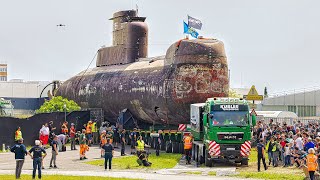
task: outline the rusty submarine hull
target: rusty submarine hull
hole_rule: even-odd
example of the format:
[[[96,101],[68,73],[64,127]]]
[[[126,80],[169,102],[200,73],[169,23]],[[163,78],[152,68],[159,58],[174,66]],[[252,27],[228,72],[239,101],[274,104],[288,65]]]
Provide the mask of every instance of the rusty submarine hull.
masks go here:
[[[131,112],[135,119],[145,123],[176,125],[182,123],[189,123],[190,115],[190,104],[205,102],[207,98],[227,96],[229,88],[228,65],[223,43],[216,39],[199,38],[190,40],[186,39],[179,40],[171,45],[164,56],[152,57],[147,58],[148,46],[148,28],[144,17],[138,17],[135,10],[129,11],[122,11],[114,13],[113,18],[113,45],[109,47],[104,47],[98,50],[96,67],[82,72],[66,81],[58,89],[57,94],[75,101],[83,108],[103,108],[105,119],[113,123],[116,122],[120,111],[127,109]]]

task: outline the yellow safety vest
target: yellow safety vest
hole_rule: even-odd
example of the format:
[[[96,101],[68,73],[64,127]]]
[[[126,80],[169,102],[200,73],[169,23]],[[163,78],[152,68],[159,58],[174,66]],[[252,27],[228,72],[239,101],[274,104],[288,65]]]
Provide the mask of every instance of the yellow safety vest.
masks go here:
[[[97,132],[96,122],[95,121],[92,125],[92,132]]]
[[[137,148],[136,146],[137,150],[138,151],[144,151],[144,145],[145,147],[144,141],[139,140],[138,142],[137,140]]]
[[[18,141],[20,139],[22,139],[22,132],[17,130],[15,136],[15,140]]]

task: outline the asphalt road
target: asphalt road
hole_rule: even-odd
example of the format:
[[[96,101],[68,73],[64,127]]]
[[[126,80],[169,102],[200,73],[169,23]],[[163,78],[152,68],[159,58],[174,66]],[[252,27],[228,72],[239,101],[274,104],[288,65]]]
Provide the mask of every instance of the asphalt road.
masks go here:
[[[206,175],[211,171],[218,171],[222,174],[226,173],[226,174],[235,172],[235,166],[223,167],[224,166],[211,168],[203,167],[200,168],[193,165],[186,165],[183,159],[174,169],[154,170],[120,170],[104,171],[104,167],[89,165],[82,162],[100,159],[100,151],[99,147],[95,146],[90,148],[90,150],[87,155],[88,160],[82,161],[79,160],[79,151],[71,151],[69,146],[66,152],[60,152],[57,158],[57,163],[58,169],[50,169],[49,164],[51,156],[51,149],[46,150],[48,154],[44,161],[44,165],[45,169],[43,171],[43,175],[50,174],[70,175],[91,176],[99,176],[122,177],[133,178],[154,179],[154,180],[167,178],[176,179],[191,179],[196,180],[211,179],[214,177]],[[0,174],[14,174],[15,166],[14,154],[10,152],[6,153],[0,153]],[[31,174],[32,166],[32,159],[27,156],[23,168],[23,174]],[[202,172],[202,176],[200,175],[189,175],[184,174],[188,171],[197,172]],[[214,179],[241,179],[239,178],[233,178],[225,176],[218,176]],[[120,149],[116,149],[115,157],[120,156]],[[130,154],[130,149],[128,146],[125,153]],[[152,152],[155,150],[149,150]]]

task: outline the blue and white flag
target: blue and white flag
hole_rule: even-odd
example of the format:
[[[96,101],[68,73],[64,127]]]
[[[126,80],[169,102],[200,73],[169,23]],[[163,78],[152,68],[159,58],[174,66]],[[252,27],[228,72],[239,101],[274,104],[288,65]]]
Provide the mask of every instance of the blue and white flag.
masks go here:
[[[184,33],[186,34],[190,34],[192,37],[197,38],[199,34],[196,30],[191,27],[187,26],[189,25],[183,21],[184,25]]]
[[[201,30],[202,26],[202,22],[199,20],[188,15],[188,26],[193,28]]]

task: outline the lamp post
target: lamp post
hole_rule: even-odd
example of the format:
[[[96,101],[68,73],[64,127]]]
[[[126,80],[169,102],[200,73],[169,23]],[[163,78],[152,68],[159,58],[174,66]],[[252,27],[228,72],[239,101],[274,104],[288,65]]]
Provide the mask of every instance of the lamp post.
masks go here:
[[[63,108],[64,106],[65,118],[65,122],[66,120],[66,104],[64,102]]]

